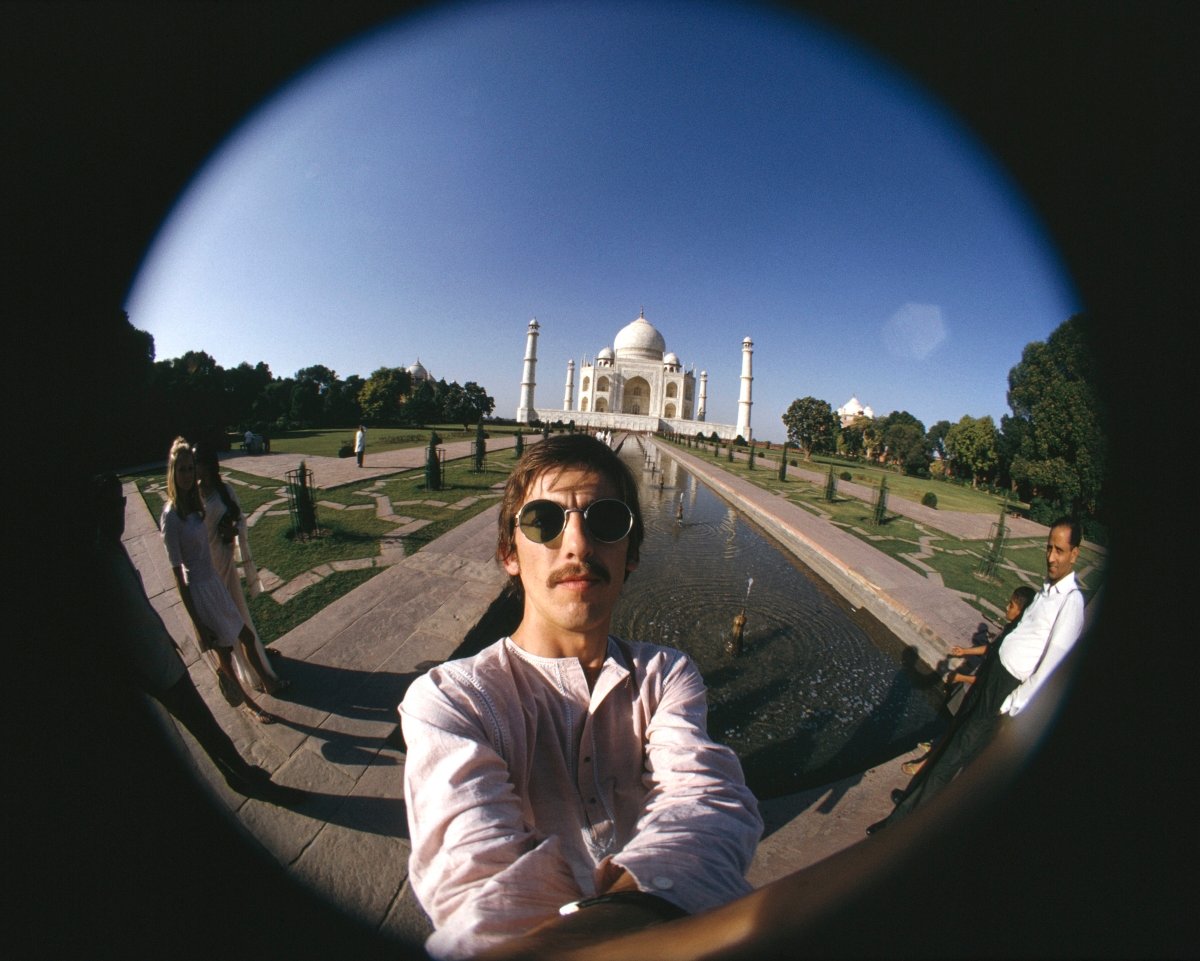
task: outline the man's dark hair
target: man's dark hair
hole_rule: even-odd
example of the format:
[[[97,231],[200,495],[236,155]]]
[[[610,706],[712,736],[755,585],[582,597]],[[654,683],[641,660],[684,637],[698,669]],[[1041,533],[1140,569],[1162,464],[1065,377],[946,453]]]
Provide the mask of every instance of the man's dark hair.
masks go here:
[[[1078,548],[1082,541],[1082,534],[1081,527],[1077,519],[1067,516],[1062,516],[1055,520],[1050,526],[1051,531],[1058,527],[1068,527],[1070,531],[1069,541],[1072,548]]]
[[[527,448],[508,478],[500,508],[496,557],[502,562],[513,553],[516,515],[537,478],[546,472],[567,469],[585,470],[601,475],[616,488],[617,496],[628,505],[633,515],[633,526],[628,536],[628,559],[637,561],[644,534],[636,480],[628,467],[610,447],[586,434],[564,434],[550,437]],[[510,589],[520,594],[519,578],[510,578]]]

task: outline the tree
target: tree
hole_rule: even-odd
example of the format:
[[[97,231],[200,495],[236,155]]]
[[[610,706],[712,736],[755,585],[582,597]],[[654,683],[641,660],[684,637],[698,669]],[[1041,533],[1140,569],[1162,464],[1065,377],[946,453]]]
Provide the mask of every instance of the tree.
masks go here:
[[[1009,372],[1008,402],[1014,415],[1002,422],[1017,444],[1009,471],[1024,500],[1039,497],[1063,512],[1094,516],[1100,514],[1107,450],[1104,411],[1099,392],[1099,373],[1092,344],[1093,330],[1085,315],[1074,315],[1057,328],[1044,343],[1035,341],[1025,346],[1020,362]]]
[[[441,414],[441,408],[434,385],[427,380],[421,382],[411,393],[404,402],[402,409],[402,418],[405,423],[419,426],[432,423],[439,419]]]
[[[267,364],[261,361],[253,367],[247,362],[242,362],[235,368],[227,370],[225,374],[225,390],[230,406],[230,415],[228,419],[228,426],[247,424],[250,420],[259,396],[272,381],[272,375]]]
[[[366,382],[357,375],[350,375],[343,381],[336,382],[325,394],[324,413],[324,421],[329,426],[344,426],[358,424],[363,420],[358,398]]]
[[[327,416],[329,397],[339,389],[340,382],[335,372],[323,365],[314,365],[297,371],[293,379],[294,383],[291,395],[290,416],[293,421],[308,426],[330,426],[331,422]]]
[[[492,413],[495,408],[494,398],[488,395],[483,387],[472,381],[468,381],[463,388],[475,413],[475,418],[477,422]]]
[[[809,462],[813,452],[829,451],[833,449],[838,428],[838,422],[829,403],[810,396],[793,401],[782,417],[782,421],[787,429],[789,441],[795,444],[804,451],[804,459]]]
[[[886,431],[888,459],[901,467],[907,475],[927,475],[931,455],[926,445],[925,434],[917,425],[905,422],[893,425]]]
[[[194,442],[203,441],[210,444],[214,438],[222,437],[228,418],[225,390],[225,371],[205,351],[189,351],[180,357],[154,363],[150,379],[150,396],[152,409],[173,436],[179,434]]]
[[[321,384],[311,379],[294,379],[289,402],[289,418],[293,423],[307,427],[318,426],[323,410],[323,398],[321,394]]]
[[[997,429],[990,415],[977,419],[965,414],[956,425],[951,426],[945,436],[945,448],[956,476],[970,477],[973,488],[977,488],[980,481],[991,475],[998,463]]]
[[[251,413],[251,421],[256,430],[262,425],[269,425],[281,429],[286,429],[288,412],[290,408],[292,390],[294,383],[291,378],[276,378],[266,385],[255,400]]]
[[[947,459],[948,455],[945,443],[945,438],[952,425],[948,420],[940,420],[927,430],[926,443],[931,452],[937,457],[943,460]]]
[[[443,400],[441,418],[448,422],[462,424],[465,432],[473,420],[474,409],[463,387],[456,382],[452,382],[447,388]]]
[[[296,372],[293,379],[297,382],[311,382],[316,384],[320,390],[333,386],[338,380],[337,373],[323,365],[314,365],[302,369]]]
[[[174,435],[153,387],[155,351],[153,336],[132,326],[125,311],[101,308],[89,310],[71,330],[79,356],[89,359],[61,397],[61,407],[70,419],[80,421],[79,433],[72,437],[73,452],[78,446],[79,463],[86,471],[114,468],[163,457]]]
[[[885,450],[886,459],[902,467],[906,473],[916,475],[926,473],[932,456],[926,438],[926,431],[922,422],[907,411],[895,411],[877,420],[876,428]]]
[[[838,438],[838,444],[839,450],[850,456],[855,457],[861,455],[867,449],[866,438],[866,432],[870,429],[871,419],[859,414],[850,423],[841,428]]]
[[[876,452],[881,450],[883,445],[882,434],[882,418],[872,418],[862,429],[862,436],[864,453],[867,460],[877,459]],[[881,454],[878,459],[882,459]]]
[[[399,422],[402,418],[402,402],[404,397],[409,394],[412,388],[411,376],[404,368],[391,368],[381,367],[372,373],[360,391],[358,398],[362,418],[365,423],[375,425]]]
[[[476,382],[468,382],[465,386],[454,382],[445,386],[442,392],[441,409],[441,418],[449,422],[461,423],[465,430],[473,423],[480,423],[484,417],[494,409],[494,401]]]

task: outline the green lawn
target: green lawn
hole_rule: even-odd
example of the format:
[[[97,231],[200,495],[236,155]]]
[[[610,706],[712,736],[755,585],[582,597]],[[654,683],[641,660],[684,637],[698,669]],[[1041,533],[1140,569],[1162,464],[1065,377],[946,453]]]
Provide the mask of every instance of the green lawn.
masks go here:
[[[825,475],[831,463],[837,476],[849,471],[852,482],[878,488],[882,479],[886,478],[890,497],[897,496],[919,503],[926,492],[933,492],[938,498],[938,508],[963,512],[997,514],[1005,498],[953,482],[912,477],[877,466],[835,457],[816,455],[806,463],[801,453],[789,447],[787,460],[796,467]],[[780,447],[773,444],[770,451],[756,449],[756,470],[778,472]],[[719,456],[714,458],[711,443],[701,448],[692,447],[689,453],[719,462],[726,469],[731,466],[727,459],[726,448],[722,446]],[[1008,502],[1013,510],[1026,510],[1028,505],[1013,499]],[[740,453],[745,454],[747,448],[737,448]]]
[[[278,481],[228,469],[222,474],[234,487],[247,515],[269,502],[285,499],[248,529],[251,549],[256,565],[287,581],[312,568],[334,561],[378,557],[381,537],[397,526],[377,517],[372,493],[388,495],[396,515],[433,522],[401,539],[409,554],[499,501],[493,486],[505,482],[515,460],[513,449],[487,455],[482,473],[474,473],[471,457],[446,462],[440,491],[426,491],[423,469],[318,492],[317,500],[368,509],[339,510],[318,504],[319,537],[303,540],[295,539],[287,510],[285,486]],[[264,643],[271,642],[381,571],[382,567],[357,571],[337,572],[317,582],[282,605],[264,593],[250,601],[251,612]],[[165,503],[165,473],[158,469],[122,478],[135,480],[154,518],[160,517]],[[464,506],[459,503],[474,496],[480,499]]]
[[[271,452],[338,457],[340,448],[347,442],[352,446],[358,425],[352,425],[347,427],[291,431],[270,437]],[[474,440],[476,433],[475,428],[464,431],[461,425],[436,425],[425,428],[367,428],[367,453],[405,448],[426,446],[429,442],[431,431],[435,430],[444,442]],[[516,432],[516,427],[485,424],[485,432],[492,436]],[[242,434],[229,433],[231,448],[238,451],[242,443]]]

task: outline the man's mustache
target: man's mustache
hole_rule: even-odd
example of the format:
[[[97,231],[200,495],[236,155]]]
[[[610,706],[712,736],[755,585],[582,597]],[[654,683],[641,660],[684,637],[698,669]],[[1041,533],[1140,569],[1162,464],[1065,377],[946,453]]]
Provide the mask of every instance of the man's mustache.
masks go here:
[[[584,562],[570,564],[556,570],[549,575],[547,582],[548,587],[553,587],[564,581],[590,576],[598,579],[607,584],[611,582],[611,574],[603,563],[598,560],[590,558]]]

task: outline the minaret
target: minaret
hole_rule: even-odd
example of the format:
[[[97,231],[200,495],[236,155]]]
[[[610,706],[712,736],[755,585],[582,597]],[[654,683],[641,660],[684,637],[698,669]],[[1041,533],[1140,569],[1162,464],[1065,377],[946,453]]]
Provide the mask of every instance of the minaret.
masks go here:
[[[574,390],[574,359],[568,360],[566,383],[563,404],[563,411],[572,411],[572,402]]]
[[[521,388],[520,402],[515,418],[518,423],[529,423],[536,418],[536,411],[534,403],[536,356],[536,344],[539,328],[538,322],[535,317],[529,321]]]
[[[753,344],[750,337],[745,337],[742,343],[742,370],[740,379],[741,385],[738,406],[737,434],[748,442],[752,440],[751,427],[752,383],[752,362]]]
[[[695,419],[698,421],[704,421],[706,416],[707,372],[703,369],[700,373],[700,379],[698,401],[698,406]]]

